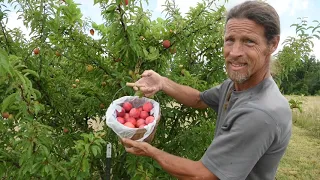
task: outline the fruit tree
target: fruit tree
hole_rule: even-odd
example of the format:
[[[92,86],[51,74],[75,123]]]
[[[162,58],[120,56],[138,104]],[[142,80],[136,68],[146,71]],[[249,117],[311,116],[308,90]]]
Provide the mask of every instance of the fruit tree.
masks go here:
[[[164,13],[167,17],[152,19],[150,12],[141,5],[148,2],[140,0],[95,0],[91,2],[99,5],[104,22],[100,24],[84,18],[78,5],[72,0],[6,0],[13,10],[4,4],[4,0],[0,0],[0,16],[1,22],[0,41],[0,108],[2,115],[0,119],[0,179],[103,179],[110,175],[114,179],[172,179],[169,175],[162,170],[158,164],[149,158],[137,157],[127,154],[113,131],[105,125],[104,115],[110,103],[117,98],[135,95],[134,89],[126,86],[126,82],[135,82],[144,70],[151,69],[179,83],[191,86],[202,91],[223,81],[226,77],[223,67],[222,51],[225,7],[214,5],[214,0],[206,0],[189,10],[186,15],[182,15],[177,6],[171,1],[166,1]],[[153,145],[170,153],[196,160],[200,159],[213,137],[214,123],[212,110],[195,110],[179,104],[160,91],[153,98],[161,104],[161,117]],[[6,22],[10,10],[17,11],[24,24],[31,31],[28,40],[20,29],[9,29]],[[110,168],[106,161],[106,144],[111,143],[112,151]],[[143,117],[147,119],[149,108],[147,104]],[[96,34],[100,38],[92,38]]]

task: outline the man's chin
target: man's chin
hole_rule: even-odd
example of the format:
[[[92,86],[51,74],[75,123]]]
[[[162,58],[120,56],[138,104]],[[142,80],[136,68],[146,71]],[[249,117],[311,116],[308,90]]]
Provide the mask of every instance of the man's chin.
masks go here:
[[[229,78],[234,82],[238,84],[242,84],[246,82],[249,78],[248,76],[239,77],[239,76],[236,77],[231,75],[231,77],[229,74]]]

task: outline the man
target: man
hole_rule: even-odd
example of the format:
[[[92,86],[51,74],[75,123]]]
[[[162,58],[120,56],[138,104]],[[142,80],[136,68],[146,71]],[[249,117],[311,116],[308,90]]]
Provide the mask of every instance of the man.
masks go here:
[[[242,180],[246,179],[261,180],[270,180],[275,178],[278,165],[287,147],[291,134],[292,117],[290,108],[286,99],[280,92],[270,73],[269,67],[271,55],[276,49],[279,43],[280,27],[279,17],[274,8],[266,3],[257,1],[248,1],[232,8],[227,16],[225,28],[224,43],[224,53],[226,68],[229,78],[220,85],[211,89],[201,92],[190,87],[180,85],[150,70],[144,72],[141,78],[134,84],[148,97],[161,90],[181,103],[194,108],[205,108],[209,107],[218,112],[214,139],[200,161],[194,161],[172,155],[158,149],[145,142],[138,142],[127,139],[122,139],[127,151],[133,154],[151,157],[157,161],[167,172],[179,179],[194,179],[213,180],[217,179],[230,180]]]

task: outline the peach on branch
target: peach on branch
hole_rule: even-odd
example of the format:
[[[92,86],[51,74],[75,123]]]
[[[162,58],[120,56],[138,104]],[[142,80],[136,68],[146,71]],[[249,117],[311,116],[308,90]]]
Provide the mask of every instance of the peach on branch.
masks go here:
[[[169,40],[164,40],[162,44],[163,44],[163,47],[167,49],[168,48],[169,48],[171,43],[170,42]]]

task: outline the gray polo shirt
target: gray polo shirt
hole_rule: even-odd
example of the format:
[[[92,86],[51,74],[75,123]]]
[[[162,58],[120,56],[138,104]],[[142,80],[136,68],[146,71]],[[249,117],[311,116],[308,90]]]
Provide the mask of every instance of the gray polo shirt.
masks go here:
[[[219,178],[223,180],[270,180],[275,179],[276,172],[280,161],[287,147],[291,135],[292,115],[288,102],[284,96],[282,95],[272,77],[269,77],[256,86],[244,91],[235,91],[233,82],[228,79],[221,85],[205,91],[201,93],[201,99],[218,113],[214,139],[201,159],[202,163],[214,174]]]

